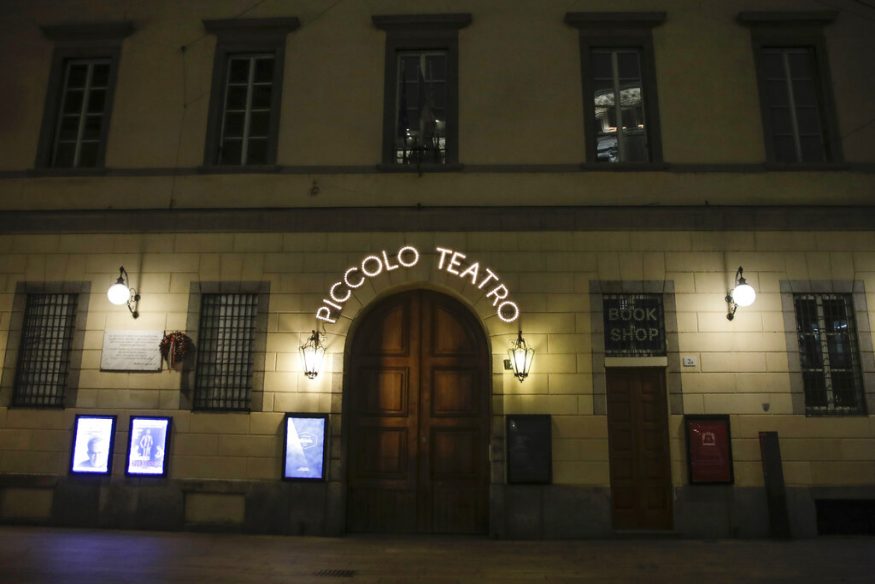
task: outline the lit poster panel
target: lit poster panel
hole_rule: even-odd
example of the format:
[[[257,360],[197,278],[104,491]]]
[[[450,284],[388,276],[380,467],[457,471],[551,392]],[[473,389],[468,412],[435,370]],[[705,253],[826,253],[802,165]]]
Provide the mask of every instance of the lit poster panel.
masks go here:
[[[687,415],[685,421],[689,478],[691,484],[727,484],[734,482],[729,415]]]
[[[325,479],[326,442],[328,423],[328,418],[326,414],[286,414],[283,465],[283,480],[306,480],[321,481]]]
[[[149,476],[162,477],[166,476],[171,422],[172,418],[166,417],[131,416],[126,468],[126,474],[134,476]]]
[[[86,415],[76,415],[70,466],[70,473],[77,474],[109,475],[111,471],[116,416]]]

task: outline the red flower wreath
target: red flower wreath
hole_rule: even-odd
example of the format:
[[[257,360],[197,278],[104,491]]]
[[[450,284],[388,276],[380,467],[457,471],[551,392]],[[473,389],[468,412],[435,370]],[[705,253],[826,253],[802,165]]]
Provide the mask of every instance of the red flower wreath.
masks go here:
[[[178,362],[182,362],[192,349],[192,341],[186,334],[180,331],[174,331],[164,335],[160,343],[159,348],[162,358],[168,362],[169,367],[173,367]]]

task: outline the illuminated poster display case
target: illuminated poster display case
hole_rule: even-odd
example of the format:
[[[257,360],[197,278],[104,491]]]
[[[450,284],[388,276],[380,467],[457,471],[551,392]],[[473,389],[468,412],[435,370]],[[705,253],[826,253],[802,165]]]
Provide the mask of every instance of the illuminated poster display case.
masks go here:
[[[284,429],[282,475],[283,480],[292,481],[324,481],[326,477],[326,470],[328,427],[328,414],[298,413],[287,413],[284,422]]]
[[[731,443],[730,420],[728,415],[686,415],[684,421],[689,482],[693,484],[705,485],[710,484],[733,484],[734,476]]]
[[[78,414],[75,419],[69,471],[75,475],[110,475],[112,470],[112,457],[114,442],[116,415],[94,415]]]
[[[166,477],[170,450],[170,436],[172,424],[172,417],[131,416],[127,449],[125,473],[129,476]]]

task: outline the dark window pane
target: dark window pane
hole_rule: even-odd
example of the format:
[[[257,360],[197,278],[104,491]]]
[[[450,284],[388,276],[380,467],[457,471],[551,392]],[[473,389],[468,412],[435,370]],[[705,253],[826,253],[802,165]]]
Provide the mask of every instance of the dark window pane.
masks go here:
[[[241,165],[242,145],[242,140],[225,140],[222,145],[220,159],[220,163],[224,165]]]
[[[95,167],[97,164],[97,156],[99,143],[95,142],[84,142],[80,144],[79,160],[78,167]]]
[[[766,91],[768,104],[772,106],[789,106],[789,99],[787,85],[785,81],[766,81]]]
[[[404,56],[400,58],[399,69],[399,79],[402,79],[407,82],[417,82],[419,77],[419,56]]]
[[[225,123],[223,133],[223,137],[242,137],[243,133],[245,114],[241,112],[242,113],[227,113],[225,117]]]
[[[67,91],[64,102],[62,113],[73,114],[78,114],[81,112],[83,95],[83,91],[79,90]]]
[[[255,112],[251,114],[249,132],[249,137],[265,137],[269,135],[270,119],[270,112]]]
[[[446,81],[446,57],[442,55],[439,56],[430,56],[426,58],[427,76],[428,79]]]
[[[261,58],[256,60],[255,71],[255,77],[254,81],[257,83],[269,82],[273,81],[275,59],[271,58]]]
[[[639,53],[635,52],[620,52],[618,55],[618,65],[620,78],[629,79],[640,79]]]
[[[74,142],[63,142],[58,144],[53,163],[53,167],[64,168],[69,168],[73,166],[76,146]]]
[[[807,80],[802,81],[794,81],[793,86],[794,101],[797,106],[817,106],[816,88],[813,81]]]
[[[611,79],[613,76],[613,72],[611,54],[607,52],[594,51],[591,56],[593,78],[598,79]]]
[[[248,90],[246,86],[229,86],[227,92],[226,109],[231,110],[245,110]]]
[[[102,123],[102,116],[98,115],[90,115],[86,117],[83,135],[83,140],[96,140],[100,138]]]
[[[813,79],[812,55],[808,52],[793,52],[789,52],[788,57],[791,76],[794,80],[799,79]]]
[[[68,72],[67,87],[69,88],[81,88],[85,86],[88,66],[85,64],[71,64]]]
[[[762,65],[763,73],[767,79],[785,79],[785,74],[782,57],[781,53],[772,51],[764,51],[762,55]]]
[[[825,160],[825,154],[823,142],[820,136],[814,135],[816,136],[802,136],[800,139],[800,144],[802,152],[802,160],[806,162],[821,162]]]
[[[108,86],[109,78],[109,63],[104,64],[95,64],[92,69],[91,88],[104,88]]]
[[[247,164],[267,164],[267,139],[252,139],[248,141]]]
[[[253,92],[251,104],[252,108],[270,108],[271,106],[272,86],[268,85],[259,85],[253,87]]]
[[[793,135],[793,127],[790,109],[786,107],[771,107],[772,120],[771,118],[773,134],[788,135]]]
[[[59,140],[63,141],[76,140],[78,137],[80,118],[79,116],[63,116],[60,127]]]
[[[803,372],[803,384],[805,389],[806,405],[810,407],[825,407],[828,403],[827,394],[824,382],[823,374],[818,372]]]
[[[247,83],[249,79],[249,59],[231,59],[229,73],[229,83]]]
[[[821,369],[823,365],[819,338],[814,335],[801,334],[798,339],[799,343],[800,357],[800,362],[803,369]]]
[[[103,113],[106,99],[106,90],[94,90],[89,93],[87,112],[92,113]]]
[[[777,161],[787,163],[798,162],[795,140],[792,136],[775,136],[773,139],[774,154]]]
[[[800,135],[820,134],[820,126],[819,113],[816,108],[800,108],[796,108],[797,122]]]

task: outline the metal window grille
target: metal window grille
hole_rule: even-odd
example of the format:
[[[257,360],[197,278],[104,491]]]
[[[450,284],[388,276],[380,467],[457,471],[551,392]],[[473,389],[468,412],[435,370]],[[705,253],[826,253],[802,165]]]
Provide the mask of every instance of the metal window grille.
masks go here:
[[[68,374],[77,303],[77,294],[29,294],[27,298],[14,387],[13,403],[17,406],[30,407],[63,407]]]
[[[202,296],[198,340],[199,345],[196,372],[195,409],[220,410],[245,410],[249,408],[252,375],[253,347],[255,335],[258,296],[254,294],[207,294]]]
[[[52,153],[51,166],[65,168],[73,167],[93,167],[97,165],[108,103],[108,91],[111,61],[107,59],[75,60],[66,61],[63,87]]]
[[[770,120],[774,157],[779,162],[817,162],[826,160],[826,155],[817,86],[817,77],[813,50],[809,48],[765,48],[761,56],[765,90],[767,114]]]
[[[594,114],[595,118],[597,162],[645,162],[650,160],[645,118],[641,49],[626,48],[621,49],[603,49],[593,50],[591,55]]]
[[[603,294],[605,356],[637,357],[660,356],[666,355],[666,349],[663,298],[661,294]]]
[[[849,295],[831,294],[799,294],[794,296],[797,325],[797,333],[805,394],[806,413],[822,415],[864,414],[864,403],[852,300]]]
[[[235,55],[228,59],[222,118],[219,159],[221,165],[254,165],[267,163],[271,128],[275,58],[272,54]]]
[[[447,159],[447,108],[448,96],[447,73],[447,51],[403,51],[397,55],[397,77],[395,151],[395,163],[401,165],[416,164],[445,164]]]

